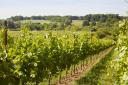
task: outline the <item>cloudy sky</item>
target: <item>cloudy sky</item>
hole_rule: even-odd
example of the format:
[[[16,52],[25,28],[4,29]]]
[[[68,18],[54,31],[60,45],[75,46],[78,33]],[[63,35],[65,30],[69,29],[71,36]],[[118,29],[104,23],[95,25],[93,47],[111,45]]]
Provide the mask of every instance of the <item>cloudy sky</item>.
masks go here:
[[[88,14],[98,14],[105,13],[103,14],[110,13],[111,13],[123,15],[127,15],[126,13],[128,10],[128,2],[125,2],[125,0],[0,0],[0,18],[6,18],[11,16],[20,15],[26,16],[39,15],[83,15],[81,16]]]

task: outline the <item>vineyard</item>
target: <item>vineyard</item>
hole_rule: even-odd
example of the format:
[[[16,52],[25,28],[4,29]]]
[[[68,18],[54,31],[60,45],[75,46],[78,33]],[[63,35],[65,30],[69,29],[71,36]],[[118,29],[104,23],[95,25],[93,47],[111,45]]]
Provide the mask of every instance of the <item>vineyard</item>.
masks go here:
[[[82,73],[86,72],[84,77],[83,75],[83,79],[78,78],[76,82],[78,83],[75,85],[85,85],[85,84],[89,85],[93,85],[102,84],[104,85],[108,83],[108,85],[110,84],[115,85],[113,84],[122,85],[127,85],[128,83],[128,71],[127,73],[128,67],[127,49],[128,43],[127,34],[128,24],[128,20],[124,20],[119,22],[120,32],[119,30],[119,35],[116,35],[115,41],[109,38],[101,38],[103,39],[98,38],[92,33],[88,31],[74,31],[76,32],[68,31],[37,31],[33,32],[31,31],[26,27],[22,28],[22,30],[17,32],[8,31],[7,29],[2,29],[0,32],[0,84],[3,85],[67,85],[69,84],[66,79],[67,78],[68,80],[69,76],[73,78],[73,75],[77,74],[80,69],[82,71],[81,75]],[[101,72],[100,75],[96,73]],[[75,81],[77,79],[75,79],[71,81]],[[106,78],[107,82],[106,80],[102,78]],[[85,69],[89,69],[88,71]],[[109,80],[113,79],[113,81]],[[80,75],[76,76],[79,77]]]
[[[106,39],[99,39],[94,36],[88,32],[80,32],[82,33],[76,32],[62,32],[64,33],[58,32],[54,33],[56,32],[49,31],[47,32],[33,33],[26,28],[23,28],[21,32],[20,31],[18,36],[14,36],[14,34],[8,32],[8,35],[4,34],[8,31],[2,29],[1,34],[0,42],[1,40],[0,53],[0,68],[1,66],[0,73],[0,79],[1,83],[6,84],[16,85],[20,84],[22,85],[35,83],[37,85],[41,82],[43,85],[43,81],[48,80],[49,80],[49,84],[51,79],[51,78],[59,75],[60,77],[59,78],[61,79],[62,72],[66,70],[67,74],[70,69],[72,73],[75,73],[77,66],[81,65],[81,70],[83,67],[86,59],[91,58],[93,58],[88,56],[94,55],[107,48],[111,46],[112,46],[112,40]],[[6,37],[9,37],[8,38],[6,41]]]

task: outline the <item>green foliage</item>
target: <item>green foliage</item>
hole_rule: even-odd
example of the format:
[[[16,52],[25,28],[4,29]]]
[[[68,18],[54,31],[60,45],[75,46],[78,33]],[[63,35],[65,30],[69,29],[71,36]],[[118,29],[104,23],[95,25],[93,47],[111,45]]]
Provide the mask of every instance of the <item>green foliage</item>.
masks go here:
[[[9,35],[8,40],[8,47],[7,52],[8,53],[4,52],[4,49],[1,44],[0,49],[0,81],[6,83],[5,81],[9,81],[7,82],[14,85],[22,84],[23,85],[29,82],[30,83],[34,83],[38,84],[44,80],[49,78],[49,72],[51,72],[51,76],[59,75],[58,74],[58,73],[64,71],[62,70],[68,69],[72,66],[87,58],[89,55],[93,55],[100,52],[100,51],[105,49],[111,46],[112,44],[112,40],[99,39],[87,32],[81,34],[78,32],[71,33],[65,32],[64,33],[64,34],[60,32],[56,32],[56,34],[53,33],[55,32],[50,31],[43,33],[43,32],[35,34],[32,34],[30,30],[29,32],[30,29],[28,29],[28,24],[24,25],[19,36],[11,37],[13,36]],[[3,39],[1,38],[0,38],[1,40]]]
[[[120,30],[120,34],[119,34],[116,46],[117,48],[116,47],[115,52],[119,53],[118,54],[116,58],[112,63],[112,67],[113,67],[115,71],[116,82],[118,85],[122,84],[120,85],[127,85],[128,83],[128,70],[127,72],[128,68],[128,61],[127,63],[128,57],[127,58],[128,53],[127,55],[128,51],[127,53],[128,43],[127,35],[128,31],[128,20],[122,20],[124,21],[120,21],[119,24]]]

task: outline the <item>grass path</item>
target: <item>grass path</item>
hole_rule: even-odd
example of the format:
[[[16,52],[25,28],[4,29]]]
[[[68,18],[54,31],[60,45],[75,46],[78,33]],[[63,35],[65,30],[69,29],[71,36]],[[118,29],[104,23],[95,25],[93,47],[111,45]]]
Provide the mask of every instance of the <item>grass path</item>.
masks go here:
[[[84,74],[84,76],[74,82],[76,83],[71,85],[114,85],[114,80],[112,68],[110,71],[111,66],[111,62],[113,59],[114,58],[113,55],[114,50],[111,51],[111,52],[98,63],[86,74]]]
[[[68,74],[67,77],[63,77],[60,81],[62,82],[57,81],[54,85],[79,85],[77,84],[76,83],[75,81],[80,79],[86,75],[84,74],[86,74],[98,63],[110,53],[113,48],[114,47],[111,47],[101,52],[100,53],[93,56],[92,57],[91,61],[88,62],[90,63],[85,64],[83,69],[78,68],[78,69],[75,73],[71,75],[72,74]],[[82,85],[86,85],[84,84],[79,84]]]

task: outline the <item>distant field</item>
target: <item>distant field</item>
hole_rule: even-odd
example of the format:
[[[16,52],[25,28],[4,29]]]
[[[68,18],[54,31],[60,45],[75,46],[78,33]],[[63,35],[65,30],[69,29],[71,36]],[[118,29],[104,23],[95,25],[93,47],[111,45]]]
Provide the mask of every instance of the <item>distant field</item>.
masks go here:
[[[73,20],[72,24],[76,26],[82,26],[82,24],[83,20]]]
[[[21,20],[22,23],[30,22],[35,23],[42,23],[40,24],[46,23],[50,23],[52,21],[48,20]],[[81,26],[82,24],[82,20],[73,20],[72,24],[76,26]]]
[[[50,20],[21,20],[22,23],[30,22],[35,23],[43,23],[41,24],[46,23],[50,23]]]

